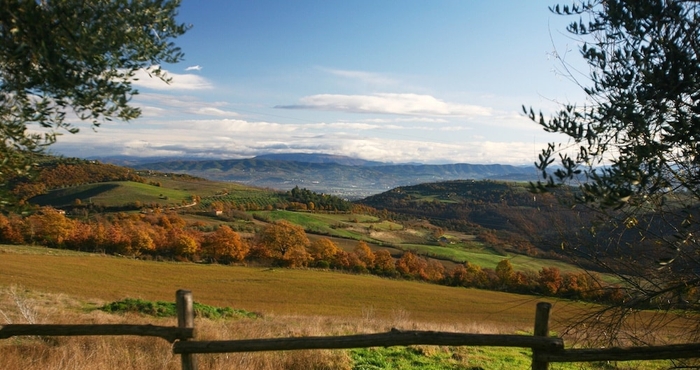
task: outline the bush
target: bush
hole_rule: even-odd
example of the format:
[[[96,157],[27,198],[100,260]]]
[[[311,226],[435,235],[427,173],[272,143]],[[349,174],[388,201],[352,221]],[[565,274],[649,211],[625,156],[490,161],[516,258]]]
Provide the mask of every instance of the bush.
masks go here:
[[[173,317],[177,316],[177,312],[175,303],[162,301],[149,301],[140,299],[128,298],[123,300],[110,303],[103,306],[100,310],[110,313],[124,313],[128,312],[139,313],[156,317]],[[219,319],[239,317],[243,317],[254,318],[259,316],[257,314],[243,310],[236,310],[229,307],[221,308],[194,302],[193,306],[195,317],[199,317],[213,319]]]

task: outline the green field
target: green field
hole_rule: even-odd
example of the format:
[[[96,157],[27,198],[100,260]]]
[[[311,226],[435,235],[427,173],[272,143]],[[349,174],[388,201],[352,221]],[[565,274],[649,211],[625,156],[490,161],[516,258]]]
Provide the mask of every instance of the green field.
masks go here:
[[[467,262],[478,265],[484,268],[489,268],[494,269],[498,263],[504,259],[508,259],[516,271],[538,271],[543,267],[557,267],[563,272],[576,272],[582,270],[581,268],[561,261],[549,259],[542,259],[521,255],[517,255],[513,254],[505,256],[494,253],[487,250],[482,251],[466,250],[453,247],[431,246],[411,244],[403,244],[400,248],[415,251],[422,255],[426,255],[443,259],[447,259],[457,262]]]
[[[161,176],[145,176],[147,183],[120,181],[86,184],[52,190],[47,194],[38,196],[31,199],[32,203],[57,207],[72,206],[77,198],[84,204],[92,203],[108,207],[121,206],[138,202],[144,205],[157,204],[162,206],[171,205],[180,205],[184,202],[189,204],[193,195],[201,196],[204,207],[215,200],[232,201],[239,204],[254,203],[262,205],[273,204],[279,200],[279,194],[269,190],[255,188],[239,184],[175,178],[171,176],[159,175]],[[161,186],[152,185],[157,183]]]
[[[271,221],[286,220],[303,227],[307,232],[338,237],[378,243],[383,242],[369,236],[370,227],[376,230],[400,230],[403,226],[389,221],[381,221],[377,218],[373,216],[354,214],[334,214],[303,212],[297,212],[278,210],[273,211],[257,211],[252,213],[260,217]]]
[[[81,185],[73,187],[52,190],[47,194],[38,196],[31,199],[32,203],[57,207],[71,206],[77,198],[84,204],[93,204],[110,207],[115,206],[121,206],[138,202],[146,205],[150,204],[169,205],[173,204],[178,205],[184,202],[190,203],[193,193],[187,190],[180,190],[172,188],[167,188],[136,182],[119,181]]]
[[[428,243],[425,230],[404,230],[402,225],[387,221],[381,221],[376,217],[364,215],[346,214],[328,214],[304,212],[278,211],[261,211],[252,213],[262,216],[272,221],[283,219],[302,226],[309,232],[356,240],[364,240],[377,246],[388,246],[402,250],[408,250],[416,252],[421,255],[433,257],[458,263],[469,262],[485,268],[494,268],[502,259],[509,259],[514,268],[521,271],[538,271],[543,267],[556,267],[565,272],[581,271],[579,267],[560,261],[548,259],[540,259],[523,255],[501,255],[488,248],[485,248],[478,243],[469,241],[442,246]],[[415,243],[416,239],[423,239],[424,243]]]

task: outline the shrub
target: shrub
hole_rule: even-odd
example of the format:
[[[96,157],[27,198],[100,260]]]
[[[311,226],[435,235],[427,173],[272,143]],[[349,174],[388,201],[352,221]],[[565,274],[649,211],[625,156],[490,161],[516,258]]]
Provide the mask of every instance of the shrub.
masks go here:
[[[173,317],[177,316],[176,306],[174,302],[156,301],[150,301],[139,299],[127,298],[120,301],[113,302],[100,307],[100,310],[110,313],[123,313],[130,312],[143,314],[158,317]],[[199,317],[213,319],[220,319],[238,317],[243,317],[254,318],[259,316],[257,314],[243,310],[237,310],[230,307],[216,307],[195,302],[194,301],[193,306],[195,317]]]

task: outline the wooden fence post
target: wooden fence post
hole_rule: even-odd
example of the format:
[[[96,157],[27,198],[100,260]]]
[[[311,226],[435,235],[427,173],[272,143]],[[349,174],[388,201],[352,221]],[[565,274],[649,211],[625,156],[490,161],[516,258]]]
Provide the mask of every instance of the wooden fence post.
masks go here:
[[[538,302],[536,308],[536,312],[534,328],[534,336],[547,337],[549,336],[549,315],[551,307],[551,304],[546,302]],[[538,354],[541,350],[533,349],[533,353],[532,370],[549,370],[549,363],[545,361],[538,361]]]
[[[176,306],[178,317],[178,327],[183,328],[194,328],[194,316],[192,292],[188,290],[178,290],[176,293]],[[182,370],[195,370],[198,368],[193,354],[183,353],[181,357]],[[187,338],[182,340],[188,340]]]

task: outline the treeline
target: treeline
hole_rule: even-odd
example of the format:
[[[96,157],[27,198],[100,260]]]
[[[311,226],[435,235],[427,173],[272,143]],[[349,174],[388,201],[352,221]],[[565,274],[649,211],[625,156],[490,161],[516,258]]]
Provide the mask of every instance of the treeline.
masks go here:
[[[286,192],[285,195],[287,200],[293,208],[305,210],[320,210],[339,211],[343,212],[350,211],[353,204],[336,196],[324,194],[319,194],[304,188],[300,189],[297,185],[291,190]]]
[[[624,299],[623,288],[603,284],[597,276],[587,272],[563,273],[556,268],[543,268],[539,272],[515,271],[506,258],[494,269],[483,268],[467,262],[448,270],[439,260],[425,258],[408,251],[394,258],[387,249],[374,251],[364,242],[360,240],[351,252],[343,251],[329,238],[321,238],[310,242],[303,228],[285,221],[271,223],[255,232],[253,237],[245,238],[225,224],[209,231],[201,224],[188,224],[175,213],[133,214],[118,214],[88,221],[72,220],[57,210],[47,207],[30,216],[24,217],[16,215],[0,216],[0,243],[13,244],[37,244],[49,247],[132,256],[148,259],[166,259],[216,262],[221,263],[248,263],[295,268],[311,267],[374,274],[387,277],[419,280],[439,284],[561,297],[600,302],[619,302]]]

